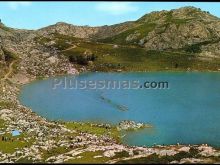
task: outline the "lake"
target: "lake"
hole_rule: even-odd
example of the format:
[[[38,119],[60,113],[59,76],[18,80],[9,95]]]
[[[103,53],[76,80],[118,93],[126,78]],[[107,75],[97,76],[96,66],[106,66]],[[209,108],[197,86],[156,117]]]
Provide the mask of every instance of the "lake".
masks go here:
[[[19,98],[22,104],[30,108],[38,114],[50,120],[83,121],[107,123],[116,124],[123,120],[133,120],[137,122],[151,123],[154,128],[149,128],[138,131],[127,132],[125,137],[123,138],[123,142],[129,145],[141,145],[151,146],[155,144],[163,144],[167,145],[172,144],[202,144],[206,143],[213,146],[220,147],[220,73],[178,72],[160,72],[138,73],[84,73],[77,76],[62,76],[45,80],[39,80],[23,86]],[[142,84],[147,81],[150,82],[169,82],[169,88],[163,89],[142,88],[140,89],[87,89],[73,89],[69,87],[64,88],[64,78],[67,82],[71,80],[78,81],[93,81],[112,80],[120,82],[125,81],[138,81]],[[125,109],[120,107],[126,107]]]

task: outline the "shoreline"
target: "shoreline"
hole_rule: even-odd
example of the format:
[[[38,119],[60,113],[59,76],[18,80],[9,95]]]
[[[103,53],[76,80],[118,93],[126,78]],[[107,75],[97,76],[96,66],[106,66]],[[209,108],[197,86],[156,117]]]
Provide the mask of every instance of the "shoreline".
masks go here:
[[[28,136],[32,135],[36,135],[35,142],[31,145],[29,149],[23,149],[19,150],[25,155],[22,157],[32,157],[33,162],[49,162],[52,158],[55,159],[53,162],[61,163],[72,159],[72,157],[67,157],[69,149],[65,150],[67,151],[58,155],[61,157],[55,158],[52,156],[46,159],[47,160],[42,159],[42,154],[38,147],[47,149],[47,150],[51,148],[51,146],[57,146],[59,143],[67,147],[70,146],[75,145],[72,141],[68,141],[69,136],[76,131],[66,128],[65,124],[62,124],[58,121],[50,121],[34,112],[29,108],[21,104],[18,98],[20,92],[23,85],[26,85],[35,81],[56,77],[57,75],[48,77],[44,77],[41,79],[33,79],[24,84],[12,84],[5,82],[9,87],[15,85],[17,89],[17,92],[14,92],[15,97],[13,101],[15,105],[14,104],[14,108],[2,109],[6,112],[3,112],[1,107],[0,113],[0,117],[8,117],[7,126],[9,126],[11,130],[13,129],[22,130],[22,132],[26,133],[25,130],[28,130]],[[106,136],[97,137],[96,135],[88,133],[82,132],[73,139],[75,140],[80,137],[84,140],[79,142],[79,146],[82,145],[86,145],[88,149],[83,152],[94,151],[104,151],[103,154],[108,156],[104,157],[112,158],[115,153],[124,151],[129,153],[132,151],[133,154],[130,154],[129,158],[127,157],[126,159],[130,159],[138,157],[143,157],[151,155],[153,153],[163,156],[164,154],[172,156],[180,152],[183,148],[187,148],[187,152],[191,147],[199,149],[203,148],[202,152],[209,149],[209,156],[216,152],[220,153],[219,151],[212,147],[207,145],[182,145],[178,144],[170,145],[158,145],[150,147],[138,146],[129,146],[116,141],[113,139]],[[15,156],[15,152],[6,157],[11,157],[10,160],[0,158],[0,162],[13,162],[12,160]],[[34,123],[36,129],[29,132],[29,129],[33,127],[32,125]],[[141,152],[138,156],[134,156],[134,152],[139,151]],[[68,136],[63,139],[59,139],[58,136]],[[58,142],[57,142],[52,140],[55,136],[55,138],[58,138]],[[23,122],[27,125],[18,125]],[[61,74],[60,76],[64,76],[67,74]],[[44,123],[44,128],[41,128],[43,123]],[[109,162],[114,162],[115,160],[113,159]],[[33,153],[32,148],[36,149]],[[51,140],[53,141],[54,142],[49,143]],[[119,159],[123,160],[124,157]],[[72,76],[69,73],[68,76]],[[24,122],[25,118],[27,122]],[[62,121],[60,121],[66,123],[68,122]],[[81,74],[87,72],[82,72]],[[75,122],[74,120],[70,122]]]
[[[85,25],[79,26],[64,22],[60,22],[36,29],[31,30],[12,28],[6,25],[0,17],[0,156],[0,163],[117,163],[138,164],[147,163],[166,164],[173,163],[177,164],[190,163],[220,163],[220,148],[218,120],[218,100],[220,89],[218,85],[220,78],[220,18],[214,15],[211,9],[188,6],[177,7],[170,5],[171,9],[153,11],[149,13],[145,12],[135,20],[120,22],[115,24],[92,27]],[[78,91],[74,91],[75,95],[71,96],[64,92],[51,91],[60,85],[66,89],[67,85],[73,89],[80,89],[68,79],[75,79],[75,75],[77,80],[102,79],[106,81],[115,79],[119,80],[119,89],[125,85],[123,89],[172,89],[164,92],[122,92],[105,93],[105,89],[94,93]],[[32,6],[23,12],[24,16],[31,17],[36,7]],[[127,84],[122,82],[125,79],[137,79],[135,87],[131,87],[131,81]],[[39,100],[35,100],[34,91],[38,91]],[[38,85],[33,92],[28,86]],[[79,13],[92,20],[87,13]],[[68,20],[68,13],[61,20]],[[186,144],[180,144],[176,141],[186,142]],[[50,100],[54,95],[59,96],[54,99]],[[153,82],[146,81],[152,79],[157,80]],[[137,3],[134,7],[141,8]],[[167,144],[159,145],[154,142]],[[202,144],[188,144],[197,142]],[[87,82],[84,86],[87,91]],[[163,83],[160,79],[167,80]]]
[[[196,71],[198,70],[190,71],[183,71],[185,70],[177,71],[170,71],[164,70],[166,71],[129,71],[131,72],[124,71],[120,72],[114,71],[116,72],[112,71],[108,72],[100,71],[86,71],[80,72],[77,74],[60,74],[47,77],[42,77],[34,79],[31,80],[23,84],[16,84],[21,86],[20,88],[25,85],[27,85],[35,82],[38,81],[50,79],[57,77],[74,76],[78,76],[84,74],[89,74],[100,73],[117,74],[123,74],[140,73],[167,73],[165,74],[174,73],[220,73],[220,71],[213,71],[209,70],[205,71]]]

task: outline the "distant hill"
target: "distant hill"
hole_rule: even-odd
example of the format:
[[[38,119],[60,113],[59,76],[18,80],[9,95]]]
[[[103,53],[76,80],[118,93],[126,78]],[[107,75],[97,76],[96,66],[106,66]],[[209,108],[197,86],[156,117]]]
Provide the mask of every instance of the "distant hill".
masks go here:
[[[152,12],[143,16],[139,20],[126,22],[109,26],[90,27],[88,26],[76,26],[62,22],[57,23],[37,30],[32,30],[14,29],[6,26],[0,22],[0,61],[5,60],[4,51],[7,50],[7,55],[10,52],[17,52],[17,57],[21,61],[18,66],[31,75],[41,76],[47,73],[51,75],[59,70],[67,71],[69,65],[78,69],[82,69],[106,71],[138,71],[161,70],[212,70],[216,71],[220,70],[220,19],[206,11],[202,11],[201,9],[189,6],[167,11],[165,10]],[[55,61],[59,60],[59,68],[53,64],[47,65],[51,58]],[[57,71],[53,71],[55,68]],[[64,68],[60,69],[61,66]]]
[[[184,7],[178,9],[167,11],[152,12],[145,15],[136,21],[131,22],[127,22],[120,24],[109,26],[94,27],[80,26],[76,26],[64,23],[58,23],[54,25],[38,30],[39,34],[48,34],[56,32],[60,34],[69,35],[79,38],[87,38],[94,39],[100,41],[109,43],[122,44],[132,44],[139,45],[151,50],[176,49],[200,43],[205,49],[209,49],[214,44],[216,48],[220,35],[220,19],[212,15],[208,12],[204,11],[194,7]]]

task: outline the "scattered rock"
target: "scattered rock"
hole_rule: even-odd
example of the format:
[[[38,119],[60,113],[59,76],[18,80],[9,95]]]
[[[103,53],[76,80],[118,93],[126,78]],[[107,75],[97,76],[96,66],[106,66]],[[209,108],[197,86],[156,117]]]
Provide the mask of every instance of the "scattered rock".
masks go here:
[[[117,128],[120,130],[135,130],[143,128],[148,128],[153,127],[148,124],[140,123],[135,123],[135,121],[125,120],[124,120],[120,122]]]

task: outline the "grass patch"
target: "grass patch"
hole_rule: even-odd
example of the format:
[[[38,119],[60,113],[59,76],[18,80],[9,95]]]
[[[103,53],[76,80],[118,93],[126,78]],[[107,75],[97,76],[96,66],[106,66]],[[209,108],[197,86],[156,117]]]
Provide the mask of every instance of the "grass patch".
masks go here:
[[[0,119],[0,131],[4,130],[5,128],[5,121],[2,119]]]
[[[187,46],[182,49],[186,51],[186,52],[193,53],[201,53],[202,50],[201,49],[202,46],[205,45],[212,44],[216,43],[220,41],[220,39],[215,39],[217,40],[210,40],[194,44],[190,45]]]
[[[138,46],[128,44],[126,45],[118,45],[118,47],[114,48],[114,44],[102,43],[94,41],[94,42],[83,41],[80,39],[63,35],[55,34],[53,40],[57,42],[54,46],[61,50],[62,50],[61,54],[67,57],[71,62],[75,64],[79,67],[86,66],[88,70],[93,71],[102,71],[106,72],[111,71],[162,71],[166,70],[169,71],[185,71],[189,69],[191,70],[206,71],[208,70],[213,71],[217,71],[220,67],[220,60],[218,59],[205,61],[198,58],[196,53],[200,52],[200,47],[207,44],[211,43],[215,43],[220,40],[211,41],[207,41],[200,43],[188,46],[178,50],[152,51],[147,50]],[[132,29],[138,28],[140,33],[144,34],[151,29],[155,25],[151,24],[148,29],[143,28],[146,26],[139,26]],[[189,20],[177,20],[169,17],[166,19],[170,22],[183,23]],[[126,31],[118,35],[122,35],[126,36],[127,31]],[[121,42],[123,37],[119,37],[119,42]],[[113,43],[116,41],[110,40],[109,43]],[[75,47],[72,47],[74,43]],[[84,52],[89,52],[88,54]]]
[[[27,141],[27,140],[24,139],[28,137],[26,136],[28,135],[22,134],[18,136],[13,137],[11,134],[3,134],[5,135],[0,135],[0,151],[4,153],[14,153],[16,150],[31,146],[33,142],[33,140],[31,139]]]
[[[82,158],[77,158],[69,160],[66,162],[64,163],[71,163],[78,164],[76,163],[83,164],[90,164],[92,163],[97,164],[101,164],[105,163],[109,160],[111,159],[107,157],[105,157],[103,156],[103,152],[101,151],[97,151],[95,152],[85,152],[81,154],[80,154],[76,156],[80,156]],[[99,156],[100,155],[103,157],[94,158],[95,156]]]
[[[21,158],[14,163],[28,163],[26,164],[30,163],[34,163],[35,162],[31,159],[29,159],[25,157],[26,158]]]
[[[7,109],[8,108],[9,109],[14,107],[13,103],[8,101],[0,101],[0,108],[3,109]]]
[[[4,53],[4,61],[6,62],[3,69],[6,70],[2,73],[4,74],[6,73],[8,68],[10,64],[10,63],[14,62],[12,67],[13,69],[13,73],[17,73],[18,71],[18,63],[19,63],[21,59],[19,59],[19,56],[15,53],[5,48],[2,48],[2,49]],[[1,65],[0,67],[1,69]],[[0,73],[1,75],[1,71]]]
[[[36,42],[42,45],[44,45],[52,40],[46,37],[36,37],[34,38],[35,42]]]
[[[42,156],[43,160],[45,160],[49,158],[50,157],[59,155],[67,152],[70,151],[70,148],[62,147],[56,147],[49,150],[46,150],[42,151]]]
[[[2,49],[3,51],[5,56],[5,60],[6,62],[10,62],[17,59],[18,58],[17,54],[16,54],[13,52],[7,49],[3,48]]]
[[[126,151],[122,151],[120,152],[115,152],[115,156],[112,157],[112,159],[116,159],[120,158],[129,157],[130,156],[128,152]]]
[[[110,43],[126,45],[127,44],[129,45],[138,44],[139,40],[148,35],[149,32],[153,30],[156,26],[156,24],[154,23],[142,23],[144,24],[140,24],[137,26],[127,30],[119,34],[112,37],[106,37],[108,38],[98,40],[98,41],[106,43]],[[126,41],[126,39],[130,34],[134,34],[135,33],[139,33],[139,35],[130,41]]]
[[[57,48],[59,50],[64,50],[70,47],[74,44],[76,44],[82,41],[82,39],[70,36],[57,33],[53,33],[52,35],[51,33],[51,38],[45,37],[43,36],[39,37],[35,37],[34,41],[35,40],[38,43],[45,46],[51,41],[55,41],[55,42],[52,46]]]
[[[122,160],[117,162],[116,164],[167,164],[173,161],[179,161],[184,158],[196,158],[198,155],[198,150],[191,148],[189,152],[186,152],[182,151],[172,156],[160,156],[156,154],[153,154],[147,157],[138,158],[127,160]]]
[[[218,59],[210,61],[203,61],[197,58],[195,54],[189,52],[185,52],[182,50],[160,51],[147,51],[143,48],[130,46],[120,46],[117,48],[113,48],[113,46],[108,44],[95,43],[86,43],[81,43],[79,47],[63,52],[64,56],[74,56],[81,55],[87,50],[91,51],[96,57],[93,62],[93,65],[86,67],[93,71],[116,71],[120,70],[125,71],[165,71],[163,70],[185,71],[189,68],[192,70],[201,70],[199,71],[208,70],[218,70],[220,66],[220,60]]]
[[[12,29],[8,27],[1,23],[0,24],[0,28],[5,31],[10,32],[12,32]]]
[[[0,62],[0,78],[3,78],[7,70],[7,68],[6,64],[1,61]]]
[[[113,126],[109,128],[110,127],[100,126],[97,124],[87,123],[71,122],[66,122],[65,125],[68,129],[76,130],[78,132],[86,132],[91,134],[95,134],[97,136],[108,135],[114,139],[117,140],[119,140],[120,133],[117,129],[117,128]]]
[[[169,23],[173,23],[177,25],[179,25],[187,23],[187,22],[192,20],[194,18],[190,18],[184,19],[174,18],[172,14],[173,14],[173,11],[169,11],[166,15],[166,22]]]
[[[0,108],[3,109],[10,109],[15,107],[15,104],[13,102],[7,101],[0,101]]]

